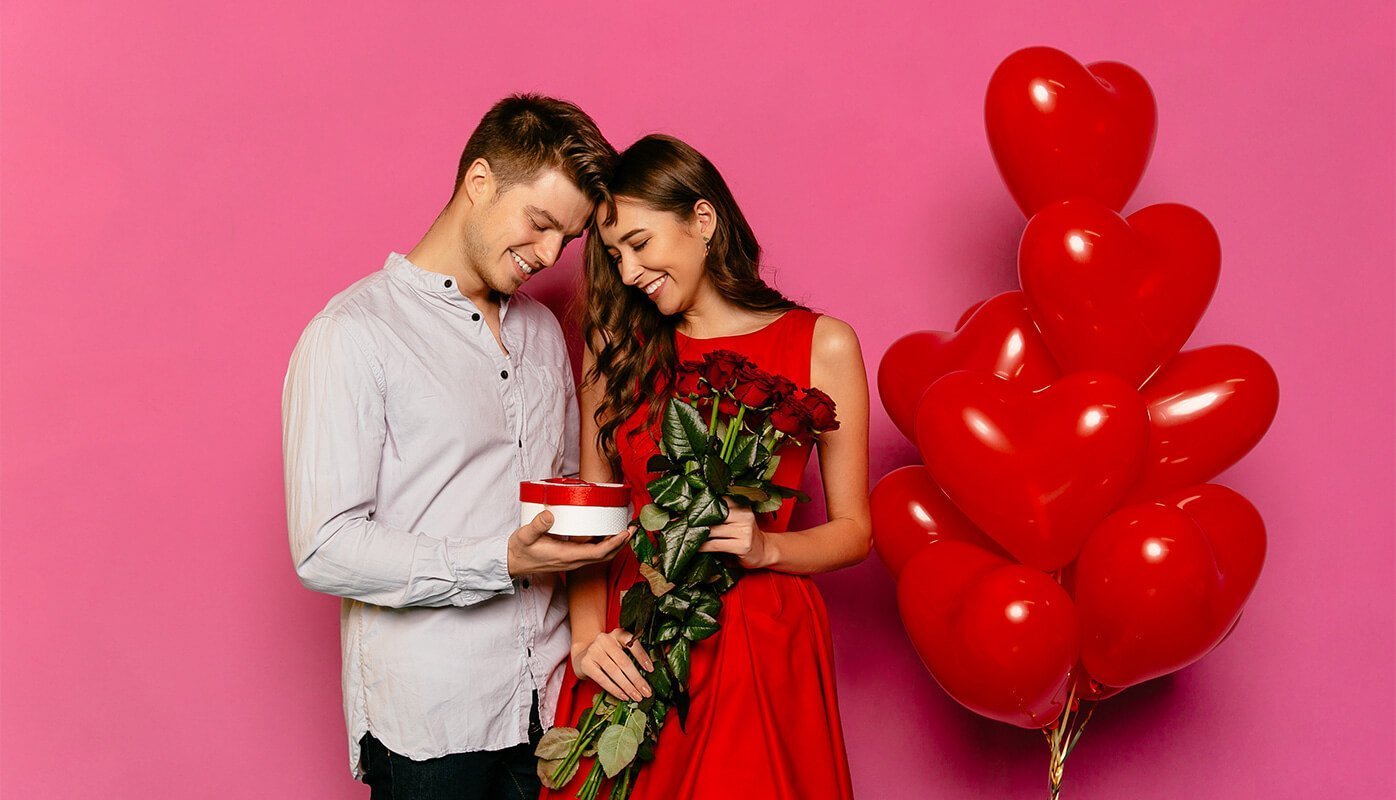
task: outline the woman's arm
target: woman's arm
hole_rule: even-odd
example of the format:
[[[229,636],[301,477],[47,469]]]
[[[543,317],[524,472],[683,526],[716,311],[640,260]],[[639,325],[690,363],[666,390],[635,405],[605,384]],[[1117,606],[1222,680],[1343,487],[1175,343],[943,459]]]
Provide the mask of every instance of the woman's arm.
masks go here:
[[[572,640],[571,655],[573,670],[579,677],[592,679],[613,696],[640,701],[650,694],[650,688],[625,652],[625,644],[632,638],[624,630],[605,632],[608,562],[576,569],[568,574],[567,587]],[[592,482],[616,482],[611,466],[600,446],[598,428],[594,415],[604,391],[604,382],[583,385],[580,394],[581,426],[580,479]],[[654,666],[639,643],[632,643],[629,649],[648,671]],[[589,375],[595,358],[589,347],[583,355],[583,376]]]
[[[868,489],[868,427],[869,399],[866,373],[857,335],[847,323],[824,315],[816,322],[811,355],[811,383],[834,399],[841,427],[822,435],[817,444],[828,522],[805,530],[769,535],[761,531],[751,510],[733,506],[726,523],[713,527],[702,551],[734,553],[746,568],[764,568],[796,574],[811,574],[831,571],[862,562],[871,548],[871,523]]]

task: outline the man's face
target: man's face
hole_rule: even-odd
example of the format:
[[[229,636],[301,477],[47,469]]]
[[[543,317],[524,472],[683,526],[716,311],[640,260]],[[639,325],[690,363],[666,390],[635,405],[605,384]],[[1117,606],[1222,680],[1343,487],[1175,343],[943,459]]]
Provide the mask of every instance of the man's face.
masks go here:
[[[592,212],[592,203],[565,175],[554,169],[544,169],[528,183],[516,183],[501,192],[495,190],[496,182],[484,193],[467,222],[464,236],[467,261],[490,289],[506,296],[511,295],[534,275],[555,263],[568,243],[580,236]]]

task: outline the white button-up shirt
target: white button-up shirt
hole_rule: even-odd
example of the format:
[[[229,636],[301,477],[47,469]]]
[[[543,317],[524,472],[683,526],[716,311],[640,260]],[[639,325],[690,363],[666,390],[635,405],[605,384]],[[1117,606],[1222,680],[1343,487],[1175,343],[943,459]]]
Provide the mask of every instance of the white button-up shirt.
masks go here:
[[[370,731],[392,751],[419,760],[459,752],[500,749],[527,742],[532,693],[539,692],[541,719],[552,720],[570,643],[563,586],[554,574],[511,579],[507,570],[506,539],[520,525],[519,481],[577,473],[579,413],[561,327],[546,306],[519,294],[500,307],[503,354],[481,314],[450,277],[421,269],[394,252],[384,267],[336,296],[307,326],[291,358],[283,395],[283,445],[289,533],[294,565],[305,587],[341,597],[342,680],[352,773],[361,776],[358,740]]]

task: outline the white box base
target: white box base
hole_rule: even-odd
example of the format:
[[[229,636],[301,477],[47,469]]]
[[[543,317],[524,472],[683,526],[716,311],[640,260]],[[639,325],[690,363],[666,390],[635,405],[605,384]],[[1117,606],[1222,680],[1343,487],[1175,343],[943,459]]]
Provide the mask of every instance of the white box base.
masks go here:
[[[522,502],[520,526],[530,523],[536,515],[546,509],[554,514],[554,523],[549,531],[551,535],[565,537],[581,537],[610,536],[626,530],[631,518],[629,505],[618,507],[601,507],[557,505],[549,506],[536,503]]]

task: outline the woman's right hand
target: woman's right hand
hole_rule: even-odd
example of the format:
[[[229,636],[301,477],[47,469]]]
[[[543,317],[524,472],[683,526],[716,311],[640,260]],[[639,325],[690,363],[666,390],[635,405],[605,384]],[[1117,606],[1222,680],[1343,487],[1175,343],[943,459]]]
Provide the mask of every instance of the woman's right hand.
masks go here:
[[[639,702],[652,695],[652,690],[637,667],[636,662],[648,672],[653,672],[653,662],[635,637],[623,629],[618,628],[612,631],[599,633],[590,643],[573,644],[572,657],[573,670],[578,677],[592,680],[614,697]]]

